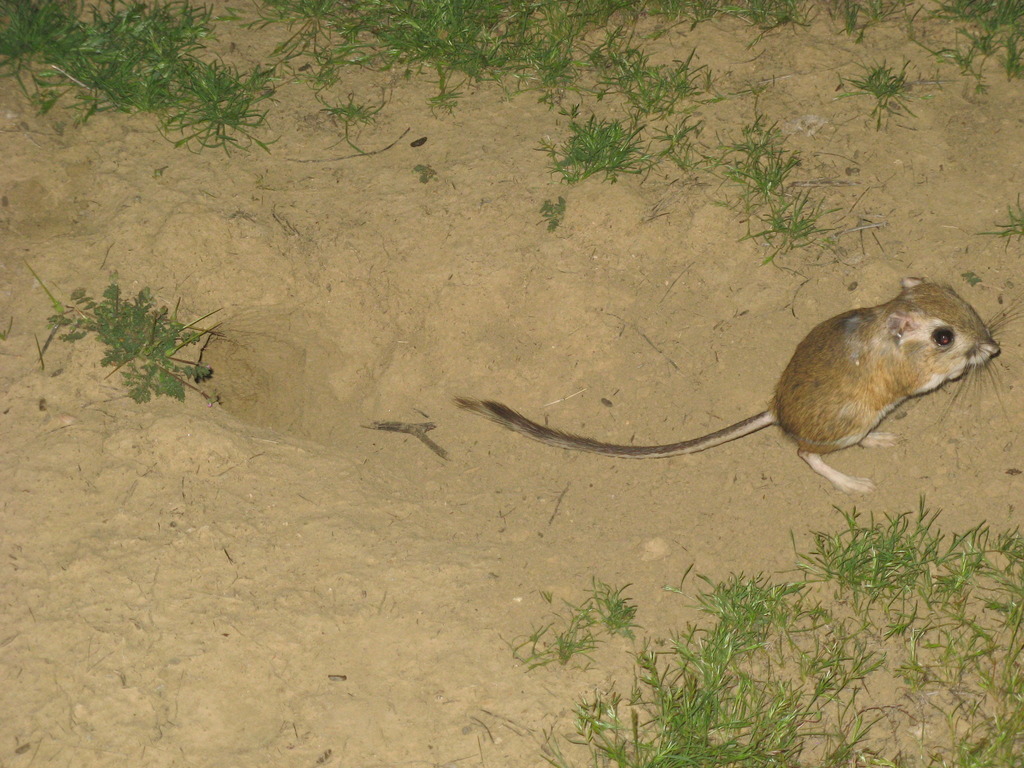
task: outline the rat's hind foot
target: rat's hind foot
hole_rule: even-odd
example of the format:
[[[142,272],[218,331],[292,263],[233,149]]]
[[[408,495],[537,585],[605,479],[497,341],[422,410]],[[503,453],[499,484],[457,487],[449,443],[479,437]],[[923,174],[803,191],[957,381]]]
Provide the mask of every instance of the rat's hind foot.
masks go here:
[[[875,490],[875,484],[869,479],[850,476],[837,470],[825,463],[819,454],[812,453],[800,450],[798,454],[810,467],[814,471],[827,479],[839,490],[848,494],[863,493],[869,493]]]
[[[869,448],[886,447],[892,447],[896,445],[900,442],[900,436],[894,433],[878,431],[871,431],[859,443],[860,446]]]

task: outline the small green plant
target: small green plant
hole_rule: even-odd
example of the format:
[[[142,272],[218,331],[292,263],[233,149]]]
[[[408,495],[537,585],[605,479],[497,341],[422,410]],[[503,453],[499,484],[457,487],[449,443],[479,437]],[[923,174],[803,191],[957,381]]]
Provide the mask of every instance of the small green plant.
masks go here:
[[[865,67],[862,76],[840,80],[843,86],[850,85],[855,90],[841,94],[838,98],[867,95],[873,97],[876,101],[870,115],[876,119],[876,130],[881,130],[883,123],[889,115],[904,112],[913,117],[913,112],[908,108],[906,99],[908,90],[906,79],[906,70],[910,63],[905,61],[898,73],[884,63],[870,67]]]
[[[796,194],[782,194],[770,196],[767,200],[767,205],[758,213],[756,218],[762,228],[750,232],[741,239],[760,239],[771,249],[762,263],[770,263],[781,253],[795,249],[807,247],[823,241],[828,242],[828,238],[834,229],[820,225],[821,218],[833,212],[837,209],[825,209],[823,201],[812,201],[808,192],[804,191]]]
[[[252,143],[266,151],[269,143],[256,138],[254,133],[265,124],[266,113],[254,106],[272,95],[273,70],[257,68],[243,75],[225,63],[204,61],[183,64],[178,74],[180,91],[178,100],[161,116],[160,127],[164,134],[181,134],[180,138],[169,136],[176,146],[195,144],[203,148],[220,148],[243,147]]]
[[[699,138],[704,126],[703,121],[687,115],[654,132],[654,142],[659,142],[664,145],[657,153],[658,158],[668,158],[681,169],[689,171],[700,166],[706,161],[697,148],[695,142]]]
[[[556,201],[546,200],[542,203],[540,210],[541,215],[547,224],[547,230],[551,232],[555,231],[560,225],[564,216],[566,208],[566,199],[560,195]]]
[[[13,326],[13,316],[10,317],[7,327],[0,335],[0,341],[6,341],[9,336]]]
[[[196,54],[212,36],[210,8],[193,6],[186,0],[168,0],[151,4],[138,2],[89,7],[89,17],[76,11],[77,3],[3,1],[0,14],[4,28],[0,40],[0,74],[13,75],[43,114],[69,96],[82,123],[99,111],[145,112],[157,115],[162,132],[184,134],[176,143],[225,148],[251,143],[266,147],[253,134],[265,123],[265,113],[255,106],[270,96],[271,70],[257,68],[244,75],[220,62],[201,59]]]
[[[1009,80],[1018,79],[1024,76],[1024,48],[1022,44],[1024,40],[1024,34],[1020,31],[1015,31],[1006,35],[1003,42],[1002,60],[1004,72]]]
[[[331,106],[320,93],[316,97],[324,106],[323,111],[343,124],[345,139],[347,144],[360,154],[366,154],[364,150],[354,144],[350,136],[353,127],[371,124],[386,104],[386,97],[382,94],[381,103],[375,106],[370,105],[356,101],[354,95],[350,93],[347,98],[347,103]]]
[[[285,25],[291,34],[274,48],[271,54],[285,63],[300,57],[312,59],[297,69],[318,89],[335,84],[338,80],[337,69],[344,63],[359,63],[361,46],[353,45],[343,50],[341,45],[336,46],[334,30],[338,27],[340,7],[336,0],[264,0],[255,7],[259,20],[246,23],[247,27],[264,28],[276,22]]]
[[[386,104],[383,98],[380,104],[374,106],[356,101],[354,94],[349,93],[346,103],[331,106],[321,98],[321,102],[324,106],[323,111],[340,121],[347,130],[354,126],[371,124]]]
[[[761,114],[752,123],[744,126],[740,140],[719,146],[719,155],[705,158],[715,172],[738,185],[741,206],[748,217],[748,234],[743,238],[760,240],[772,249],[763,261],[769,263],[781,252],[813,245],[827,236],[832,230],[820,225],[821,218],[832,211],[825,209],[822,201],[814,201],[807,192],[792,194],[786,186],[791,175],[801,164],[800,155],[785,148],[784,137],[775,124],[769,124]]]
[[[961,274],[961,276],[969,286],[973,287],[981,283],[983,280],[982,278],[972,271],[968,271]]]
[[[212,368],[198,361],[188,361],[177,356],[184,347],[201,343],[216,331],[212,328],[204,329],[198,326],[209,314],[187,325],[177,320],[177,308],[172,312],[166,307],[157,308],[149,288],[144,288],[132,299],[124,298],[115,276],[99,301],[92,299],[83,288],[72,291],[70,304],[61,303],[45,288],[57,312],[49,318],[49,325],[62,341],[74,342],[93,334],[106,349],[100,363],[121,372],[130,397],[138,403],[148,402],[153,395],[166,395],[184,401],[186,387],[195,390],[211,402],[215,401],[196,385],[212,377]]]
[[[638,766],[844,766],[854,764],[850,758],[873,718],[866,718],[836,697],[878,668],[883,660],[848,624],[837,621],[806,595],[802,583],[773,583],[769,578],[734,576],[721,583],[707,582],[710,587],[697,598],[710,623],[689,625],[660,651],[651,642],[635,657],[636,677],[628,699],[614,691],[598,693],[579,702],[575,708],[578,741],[589,746],[594,764],[634,768]],[[557,766],[569,766],[555,744],[549,742]],[[828,637],[818,641],[818,632]]]
[[[763,115],[757,115],[753,123],[746,125],[742,128],[742,137],[737,141],[719,146],[720,155],[713,159],[717,170],[726,178],[739,185],[741,198],[747,213],[755,211],[765,204],[769,198],[784,193],[785,184],[793,170],[801,164],[799,154],[785,150],[783,136],[775,123],[769,124]]]
[[[1001,0],[985,3],[968,0],[941,0],[933,13],[935,17],[956,22],[956,41],[952,48],[926,49],[940,60],[954,63],[963,74],[972,76],[977,80],[977,91],[984,91],[983,72],[987,61],[998,55],[1008,80],[1024,76],[1024,64],[1021,47],[1022,35],[1021,26],[1024,21],[1024,4],[1017,0]]]
[[[845,33],[855,37],[858,43],[863,40],[866,29],[883,21],[905,10],[910,4],[909,0],[836,0],[828,4],[828,10],[832,18],[840,22]]]
[[[781,582],[764,575],[707,579],[696,600],[702,616],[667,640],[646,640],[634,658],[635,677],[629,694],[603,689],[576,702],[574,742],[590,752],[577,764],[568,759],[553,736],[546,746],[554,766],[597,765],[622,768],[702,766],[851,768],[888,768],[941,765],[953,768],[1017,768],[1024,745],[1024,541],[1018,530],[995,534],[982,525],[949,537],[936,528],[936,515],[924,510],[866,521],[855,512],[845,513],[838,531],[814,532],[812,550],[797,557],[805,579]]]
[[[769,30],[782,25],[791,24],[803,25],[807,23],[811,7],[800,0],[740,0],[733,2],[721,2],[721,0],[657,0],[652,4],[659,12],[691,19],[694,24],[721,16],[733,16],[744,20],[764,30]]]
[[[589,653],[597,647],[598,639],[593,631],[598,620],[592,607],[587,605],[575,606],[566,602],[566,613],[557,617],[560,627],[556,630],[554,622],[534,629],[529,635],[513,642],[513,656],[531,670],[557,661],[560,665],[566,665],[575,657],[580,655],[589,658]],[[542,598],[550,604],[554,600],[550,593],[542,592]]]
[[[801,0],[746,0],[741,3],[726,3],[723,7],[738,16],[747,20],[764,30],[769,30],[786,24],[803,25],[807,24],[809,19],[810,7]]]
[[[641,127],[631,127],[619,120],[598,119],[595,115],[591,115],[586,122],[569,121],[570,136],[558,146],[548,143],[542,146],[552,160],[551,169],[570,184],[575,184],[595,174],[603,173],[605,180],[614,182],[619,174],[638,174],[647,170],[654,161],[643,148],[640,138]]]
[[[1008,222],[1004,224],[996,224],[998,230],[983,232],[980,234],[991,235],[1008,239],[1015,237],[1019,239],[1024,239],[1024,206],[1022,206],[1020,195],[1018,196],[1016,205],[1007,207]]]
[[[413,167],[413,173],[417,174],[420,183],[425,184],[429,182],[437,176],[437,172],[430,165],[418,164]]]
[[[603,89],[599,97],[608,92],[614,92],[622,95],[638,116],[668,116],[676,112],[680,101],[703,94],[711,90],[711,73],[707,67],[694,65],[695,49],[684,61],[677,61],[674,67],[651,65],[647,54],[631,46],[619,51],[617,38],[611,38],[604,46],[591,53],[591,61],[602,74],[599,82]]]
[[[592,583],[591,596],[589,601],[593,606],[606,630],[611,633],[632,639],[634,635],[632,629],[637,626],[634,621],[637,610],[635,603],[623,595],[624,591],[631,585],[627,584],[617,589],[595,578]]]
[[[596,632],[602,627],[608,633],[633,638],[634,620],[637,608],[623,593],[629,585],[616,589],[594,578],[588,598],[578,605],[565,602],[563,612],[556,615],[555,621],[537,628],[528,635],[513,642],[513,656],[532,669],[556,662],[564,666],[579,655],[589,659],[589,654],[598,647],[599,638]],[[550,605],[553,601],[552,593],[542,592],[541,596]]]
[[[958,32],[956,36],[958,44],[951,48],[933,49],[926,49],[942,62],[952,63],[960,70],[961,74],[971,76],[976,80],[976,92],[983,92],[987,89],[983,81],[983,72],[984,62],[989,57],[981,53],[978,41],[965,36],[962,32]],[[966,43],[960,42],[966,38]]]

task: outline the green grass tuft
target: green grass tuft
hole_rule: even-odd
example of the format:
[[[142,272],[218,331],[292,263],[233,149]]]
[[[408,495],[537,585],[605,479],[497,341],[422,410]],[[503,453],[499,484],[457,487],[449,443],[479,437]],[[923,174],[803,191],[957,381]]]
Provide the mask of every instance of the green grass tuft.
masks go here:
[[[884,121],[892,114],[905,113],[914,117],[906,102],[908,90],[906,70],[910,63],[905,61],[898,72],[884,63],[864,68],[861,76],[841,79],[841,85],[852,87],[851,91],[841,94],[838,98],[854,96],[872,96],[876,101],[870,115],[876,119],[876,130],[881,130]]]
[[[625,120],[599,119],[593,114],[584,122],[573,120],[569,122],[570,136],[559,145],[549,144],[543,145],[551,159],[551,171],[560,175],[567,183],[574,184],[596,174],[603,174],[605,180],[614,182],[620,174],[640,174],[649,169],[654,159],[645,150],[640,138],[641,128],[630,126]]]
[[[714,74],[689,46],[674,61],[657,60],[647,42],[680,25],[728,16],[748,22],[751,47],[771,28],[806,24],[822,7],[807,0],[627,0],[442,0],[426,3],[386,0],[260,0],[254,7],[257,17],[242,24],[263,29],[279,40],[268,60],[244,72],[210,54],[214,23],[239,22],[235,10],[215,18],[210,9],[187,0],[111,1],[86,6],[75,0],[0,0],[0,73],[16,77],[42,112],[64,102],[84,121],[99,111],[151,112],[168,139],[193,148],[259,146],[276,82],[286,79],[308,82],[325,111],[343,124],[345,141],[357,152],[352,129],[375,120],[388,103],[386,92],[372,103],[335,94],[349,67],[395,71],[395,77],[427,76],[437,83],[429,105],[439,115],[451,112],[478,83],[496,82],[509,97],[527,91],[571,117],[565,135],[542,142],[553,172],[569,184],[595,176],[605,181],[676,167],[704,184],[708,175],[731,182],[737,197],[723,202],[746,216],[746,236],[768,249],[767,262],[792,249],[832,246],[832,230],[823,223],[833,210],[819,192],[794,194],[787,187],[802,159],[775,127],[759,116],[738,141],[701,145],[708,126],[726,132],[714,104],[754,96],[770,86],[765,81],[731,92],[718,89]],[[1024,73],[1024,0],[943,0],[925,9],[908,0],[830,0],[825,9],[848,33],[862,40],[867,28],[902,15],[911,36],[916,19],[933,21],[927,38],[943,40],[932,53],[976,78],[979,89],[987,62],[996,61],[1010,80]],[[895,114],[910,115],[907,64],[892,68],[883,62],[842,80],[843,97],[867,96],[873,100],[871,114],[879,131]]]
[[[1024,239],[1024,206],[1022,206],[1020,195],[1017,199],[1015,206],[1007,206],[1007,215],[1008,221],[1004,224],[997,224],[997,230],[984,232],[980,234],[992,235],[1008,239],[1013,238]]]
[[[600,632],[632,639],[637,606],[623,594],[628,585],[616,589],[594,578],[588,599],[577,605],[565,601],[563,609],[551,622],[535,629],[527,636],[515,639],[512,644],[514,657],[532,670],[555,662],[563,666],[580,657],[588,660],[601,641]],[[549,604],[554,601],[551,593],[542,593],[543,599]]]
[[[575,735],[568,740],[582,749],[582,763],[570,758],[559,739],[552,737],[546,745],[549,761],[556,766],[599,765],[627,768],[707,766],[818,768],[944,766],[951,768],[1016,768],[1024,751],[1024,539],[1018,531],[995,534],[982,524],[956,536],[943,534],[923,507],[918,513],[864,520],[856,512],[844,513],[840,531],[814,533],[814,546],[797,560],[806,578],[794,581],[736,575],[719,582],[708,580],[696,599],[703,616],[667,641],[642,640],[634,653],[635,679],[628,695],[611,688],[580,699],[575,706]]]
[[[91,6],[88,20],[82,20],[72,2],[24,2],[4,0],[0,17],[7,23],[0,38],[0,74],[14,75],[30,98],[44,114],[60,102],[68,99],[80,123],[101,111],[142,112],[156,114],[162,132],[184,134],[176,143],[226,148],[254,144],[266,148],[254,135],[264,124],[266,112],[256,106],[270,96],[271,70],[259,68],[244,74],[223,63],[206,61],[196,56],[212,38],[212,10],[181,0],[152,4],[137,2],[126,4],[109,3],[105,8]]]

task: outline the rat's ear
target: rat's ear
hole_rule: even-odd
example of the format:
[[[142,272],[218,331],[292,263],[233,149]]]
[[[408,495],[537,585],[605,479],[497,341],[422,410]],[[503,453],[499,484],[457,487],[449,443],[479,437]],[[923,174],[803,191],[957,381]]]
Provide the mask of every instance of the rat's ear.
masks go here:
[[[886,329],[894,339],[898,342],[902,339],[905,334],[919,327],[919,321],[913,314],[903,311],[898,310],[891,313],[886,319]]]
[[[924,278],[914,277],[905,277],[900,282],[902,290],[907,290],[922,284],[926,282]]]

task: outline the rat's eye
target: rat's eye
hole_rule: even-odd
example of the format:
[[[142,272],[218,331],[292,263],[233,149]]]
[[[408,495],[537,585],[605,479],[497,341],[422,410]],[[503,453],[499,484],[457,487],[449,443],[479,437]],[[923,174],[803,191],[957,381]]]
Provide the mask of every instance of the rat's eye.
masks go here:
[[[931,336],[933,341],[940,347],[947,347],[952,343],[955,337],[953,330],[947,327],[943,327],[935,330]]]

